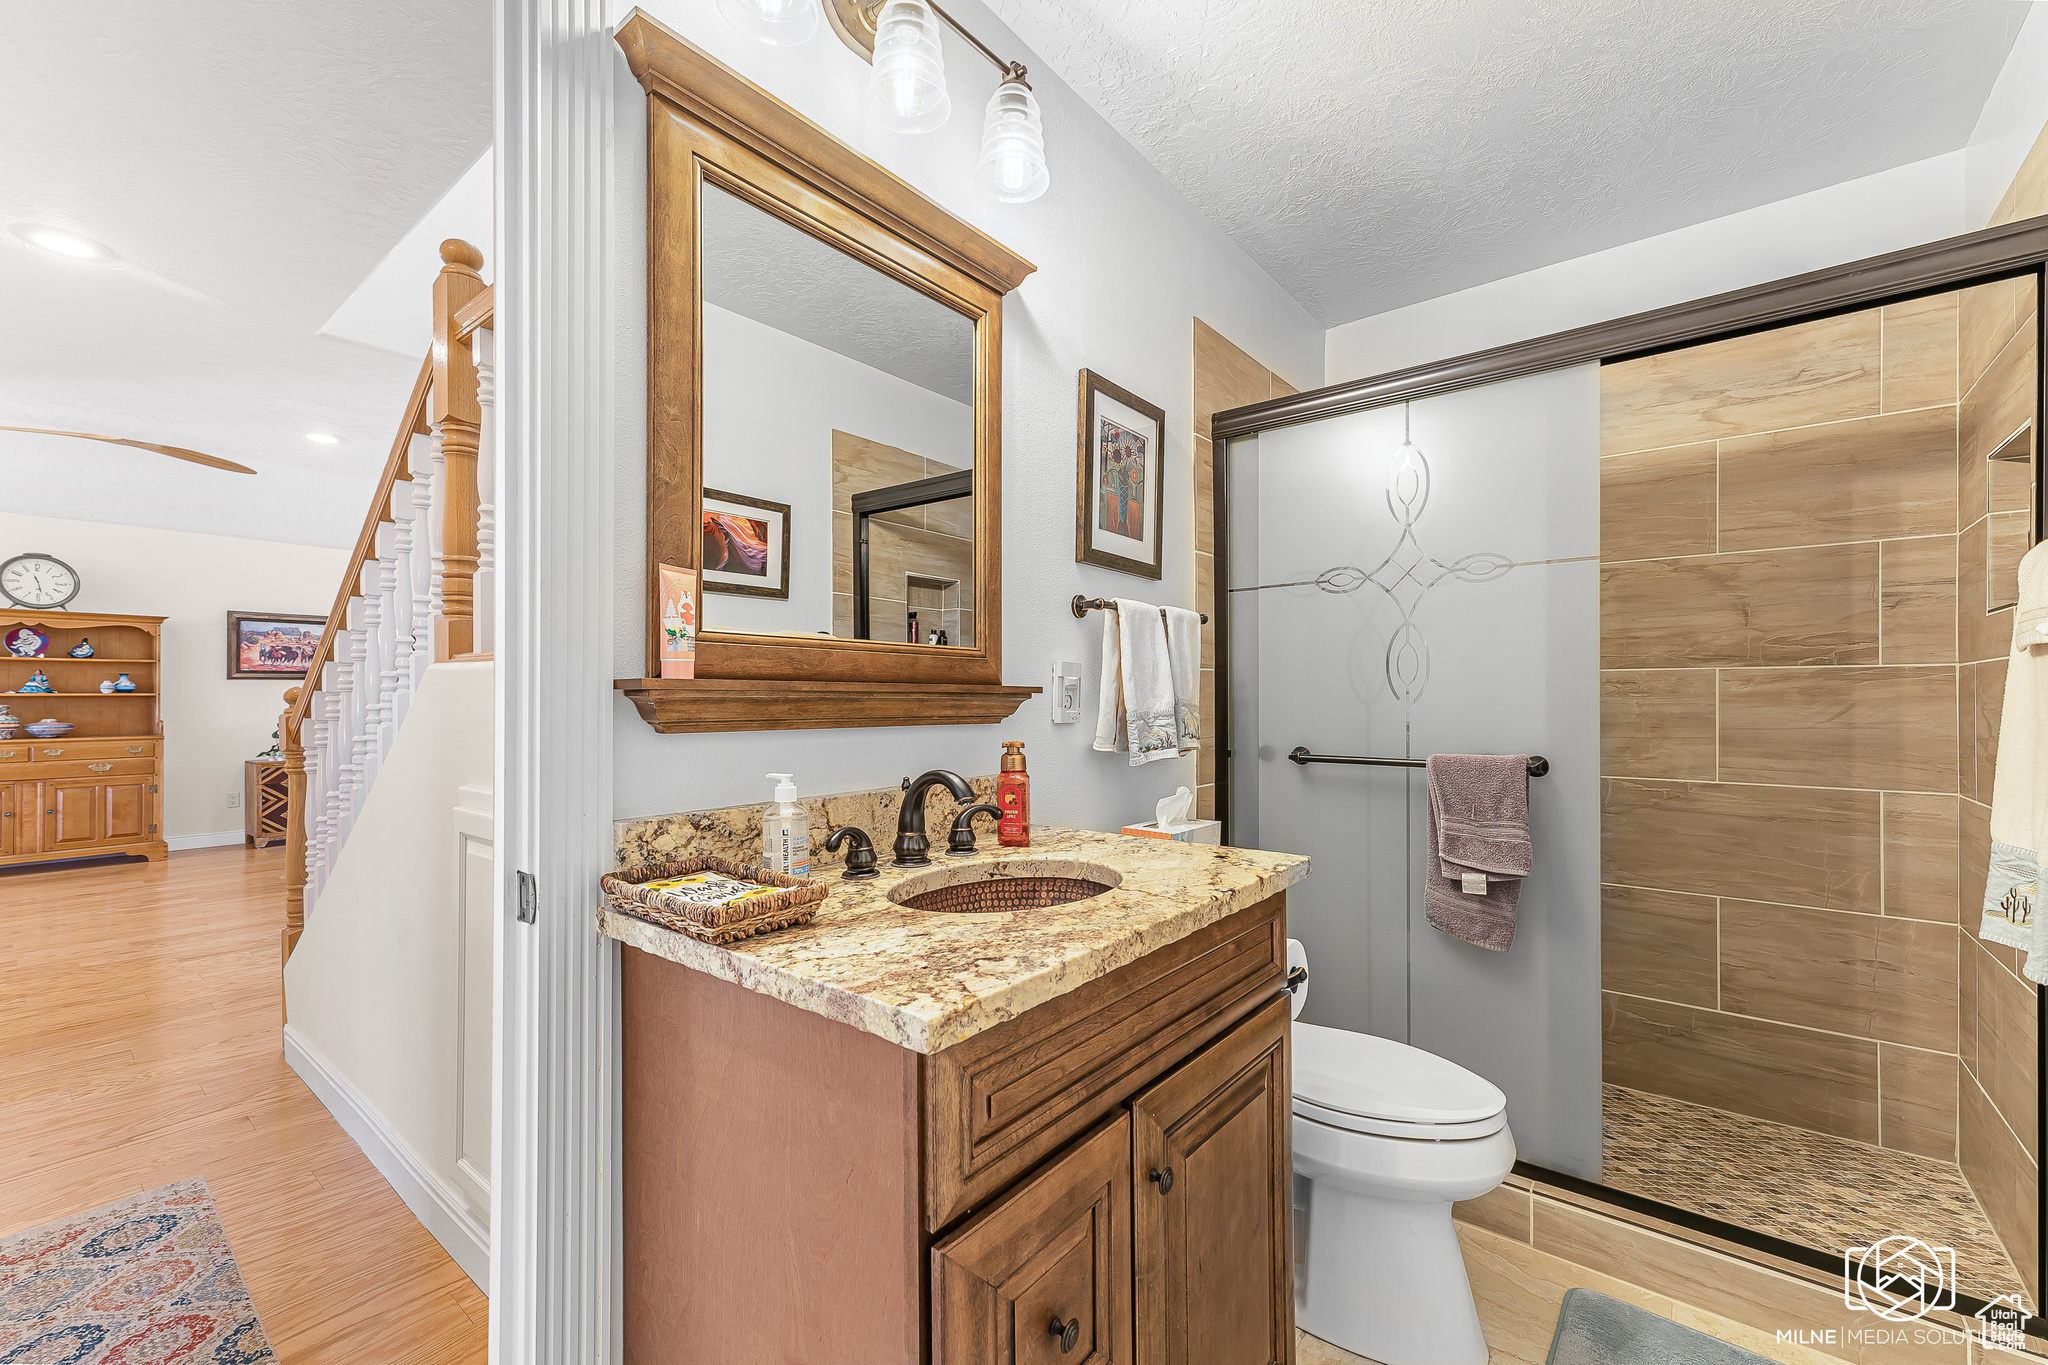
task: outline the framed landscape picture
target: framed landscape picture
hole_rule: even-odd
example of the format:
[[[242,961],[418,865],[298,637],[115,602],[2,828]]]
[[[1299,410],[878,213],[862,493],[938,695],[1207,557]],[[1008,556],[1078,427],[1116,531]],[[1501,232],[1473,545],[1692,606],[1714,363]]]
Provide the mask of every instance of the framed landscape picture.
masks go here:
[[[304,679],[326,625],[326,617],[231,611],[227,613],[227,677],[231,679]]]
[[[704,488],[703,495],[701,569],[703,592],[783,599],[789,598],[790,505]]]
[[[1163,410],[1084,368],[1080,374],[1077,491],[1076,560],[1156,580],[1163,577]]]

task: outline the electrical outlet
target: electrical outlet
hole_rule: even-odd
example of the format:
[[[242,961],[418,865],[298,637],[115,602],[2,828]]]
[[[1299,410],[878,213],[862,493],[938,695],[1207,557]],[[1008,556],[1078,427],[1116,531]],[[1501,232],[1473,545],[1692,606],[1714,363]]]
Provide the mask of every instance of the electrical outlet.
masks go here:
[[[232,809],[240,807],[242,794],[241,792],[231,792],[226,795],[226,803],[227,807]]]
[[[1051,695],[1053,725],[1077,723],[1081,717],[1081,669],[1078,662],[1061,661],[1053,663]]]

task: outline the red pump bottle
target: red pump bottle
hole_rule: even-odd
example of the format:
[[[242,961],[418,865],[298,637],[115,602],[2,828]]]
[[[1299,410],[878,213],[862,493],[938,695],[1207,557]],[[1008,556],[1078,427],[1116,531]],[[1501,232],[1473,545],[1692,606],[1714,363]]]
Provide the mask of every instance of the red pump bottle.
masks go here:
[[[998,828],[998,844],[1007,847],[1028,847],[1030,843],[1030,814],[1029,781],[1023,750],[1025,746],[1022,741],[1006,741],[996,785],[996,804],[1001,812]]]

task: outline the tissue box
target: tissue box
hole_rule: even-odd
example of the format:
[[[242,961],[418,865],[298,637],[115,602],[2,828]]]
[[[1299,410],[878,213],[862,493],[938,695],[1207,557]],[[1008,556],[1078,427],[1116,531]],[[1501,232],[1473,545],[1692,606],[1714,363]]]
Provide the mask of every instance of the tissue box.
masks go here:
[[[1221,822],[1211,819],[1163,826],[1156,822],[1124,826],[1121,831],[1124,835],[1202,844],[1220,844]]]

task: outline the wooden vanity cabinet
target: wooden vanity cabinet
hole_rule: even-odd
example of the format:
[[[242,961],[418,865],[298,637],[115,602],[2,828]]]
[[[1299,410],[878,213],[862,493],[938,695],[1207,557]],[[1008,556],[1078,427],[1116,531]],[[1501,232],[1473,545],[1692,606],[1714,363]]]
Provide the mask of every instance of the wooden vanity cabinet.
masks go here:
[[[1283,895],[1273,897],[939,1053],[928,1056],[634,949],[623,955],[625,1354],[630,1364],[831,1360],[836,1365],[1258,1365],[1292,1361],[1290,1094]]]

